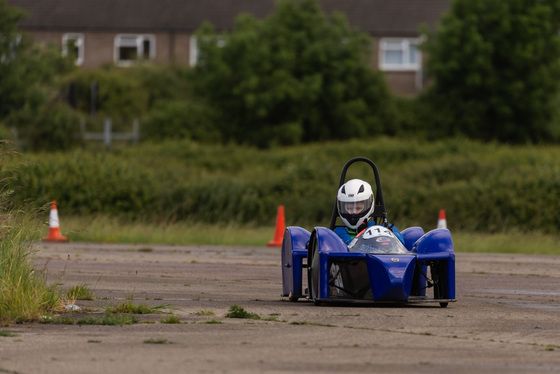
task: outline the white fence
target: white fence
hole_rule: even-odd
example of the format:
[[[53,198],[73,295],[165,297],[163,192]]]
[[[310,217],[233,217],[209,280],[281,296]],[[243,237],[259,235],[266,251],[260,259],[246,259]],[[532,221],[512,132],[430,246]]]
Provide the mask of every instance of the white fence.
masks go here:
[[[85,122],[83,119],[80,123],[82,138],[85,140],[102,140],[104,145],[107,147],[111,146],[113,140],[122,140],[131,141],[135,144],[138,144],[140,136],[139,131],[139,122],[136,118],[133,122],[133,127],[132,132],[128,133],[120,132],[112,132],[112,122],[111,118],[105,118],[103,124],[104,132],[86,132],[85,126]]]

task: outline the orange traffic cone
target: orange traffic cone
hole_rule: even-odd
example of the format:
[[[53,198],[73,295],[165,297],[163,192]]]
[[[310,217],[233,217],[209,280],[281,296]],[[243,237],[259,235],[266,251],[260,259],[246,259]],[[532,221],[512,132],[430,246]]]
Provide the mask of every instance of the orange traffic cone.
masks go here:
[[[51,207],[49,220],[49,224],[50,228],[49,233],[43,240],[45,242],[66,242],[67,238],[61,234],[59,226],[59,221],[57,208],[56,201],[51,201]]]
[[[267,243],[267,247],[268,246],[282,247],[283,237],[285,229],[284,206],[280,205],[278,208],[276,223],[275,235],[273,240]]]
[[[447,228],[447,224],[446,219],[445,210],[440,210],[439,214],[438,225],[437,223],[437,228]]]

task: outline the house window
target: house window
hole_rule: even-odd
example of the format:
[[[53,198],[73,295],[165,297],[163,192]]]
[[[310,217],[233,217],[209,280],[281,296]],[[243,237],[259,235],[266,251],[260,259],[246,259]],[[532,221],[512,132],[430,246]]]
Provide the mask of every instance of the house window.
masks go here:
[[[380,66],[381,70],[409,70],[416,71],[421,69],[421,54],[418,48],[419,39],[383,38],[380,42],[380,51],[379,55],[380,61]]]
[[[62,40],[62,52],[63,56],[72,56],[75,60],[75,65],[82,65],[84,58],[84,38],[83,34],[75,33],[68,33],[63,35]]]
[[[120,34],[115,37],[114,54],[114,60],[117,65],[122,66],[129,66],[133,63],[140,60],[152,60],[155,56],[155,35],[142,35]]]

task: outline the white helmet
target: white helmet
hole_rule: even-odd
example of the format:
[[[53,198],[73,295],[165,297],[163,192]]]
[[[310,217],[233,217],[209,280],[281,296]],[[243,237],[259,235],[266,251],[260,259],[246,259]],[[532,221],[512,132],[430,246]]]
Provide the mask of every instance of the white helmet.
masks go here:
[[[357,179],[352,179],[341,186],[337,195],[337,207],[339,215],[346,226],[353,229],[357,229],[361,225],[368,220],[373,213],[374,209],[374,195],[370,184],[364,181]]]

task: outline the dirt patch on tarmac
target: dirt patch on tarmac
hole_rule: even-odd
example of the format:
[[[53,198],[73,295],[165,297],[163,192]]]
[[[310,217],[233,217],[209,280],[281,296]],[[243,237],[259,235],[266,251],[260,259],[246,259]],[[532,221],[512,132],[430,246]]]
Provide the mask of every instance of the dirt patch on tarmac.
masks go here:
[[[58,281],[63,292],[76,285],[88,285],[96,300],[74,302],[83,309],[75,314],[103,315],[108,306],[121,304],[132,297],[134,305],[165,306],[165,313],[136,316],[144,323],[122,326],[43,324],[23,324],[0,328],[4,336],[0,336],[0,372],[27,374],[36,373],[317,373],[343,372],[422,373],[426,372],[483,373],[560,372],[560,256],[490,255],[456,254],[457,301],[444,308],[434,305],[335,306],[331,305],[317,307],[307,301],[291,302],[281,296],[280,248],[270,247],[233,247],[126,245],[86,243],[39,244],[37,267],[46,269],[49,282]],[[225,318],[226,313],[234,304],[260,316],[260,320]],[[170,314],[177,317],[181,323],[161,323]]]

